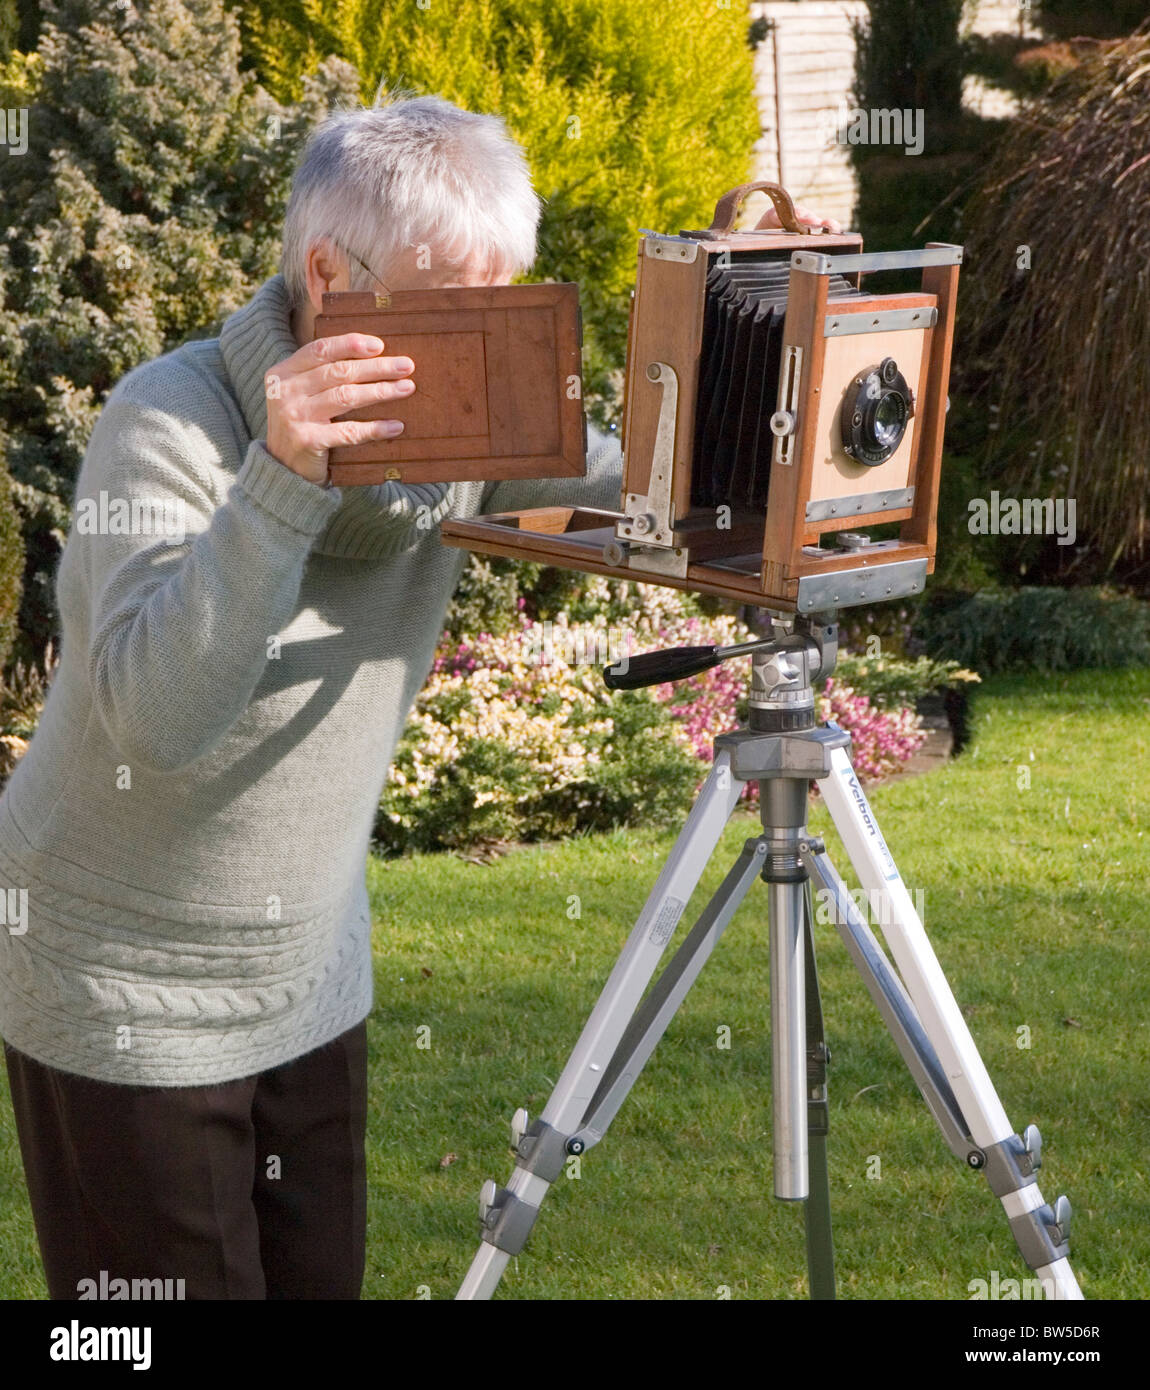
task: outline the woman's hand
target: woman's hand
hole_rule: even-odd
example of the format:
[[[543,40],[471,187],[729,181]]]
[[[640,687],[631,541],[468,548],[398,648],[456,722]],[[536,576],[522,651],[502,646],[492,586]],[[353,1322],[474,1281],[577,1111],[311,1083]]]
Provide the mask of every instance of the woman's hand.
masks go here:
[[[321,486],[328,481],[328,452],[331,448],[396,437],[402,432],[403,423],[397,420],[337,421],[333,418],[355,408],[409,396],[416,388],[410,376],[415,364],[408,357],[383,357],[384,342],[377,337],[359,333],[348,334],[315,339],[269,370],[265,377],[268,414],[266,447],[269,453],[294,472]]]
[[[796,204],[795,209],[796,219],[802,227],[834,233],[841,233],[843,229],[837,220],[830,218],[823,218],[806,207]],[[781,227],[781,222],[773,204],[756,226],[756,230]]]

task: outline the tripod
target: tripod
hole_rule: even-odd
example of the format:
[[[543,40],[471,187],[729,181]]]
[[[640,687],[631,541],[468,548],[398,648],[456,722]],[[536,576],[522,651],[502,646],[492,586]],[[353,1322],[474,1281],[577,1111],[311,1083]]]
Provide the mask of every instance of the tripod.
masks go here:
[[[522,1250],[545,1195],[569,1159],[599,1142],[747,892],[759,877],[768,889],[774,1187],[776,1198],[803,1203],[810,1297],[834,1298],[835,1282],[827,1159],[827,1062],[813,942],[812,883],[817,883],[859,972],[952,1152],[971,1168],[982,1171],[1002,1204],[1021,1253],[1050,1299],[1083,1297],[1068,1261],[1070,1205],[1065,1196],[1045,1205],[1034,1175],[1041,1162],[1041,1136],[1032,1124],[1021,1137],[1013,1131],[848,758],[850,736],[833,724],[816,727],[813,683],[834,670],[838,631],[831,614],[773,619],[772,637],[727,648],[685,648],[631,658],[625,673],[609,667],[604,676],[612,688],[638,688],[696,674],[734,655],[753,655],[749,726],[715,738],[714,766],[540,1117],[532,1123],[521,1109],[511,1123],[517,1165],[505,1189],[486,1182],[480,1201],[482,1242],[456,1298],[490,1298],[510,1257]],[[748,780],[758,783],[763,833],[747,843],[645,1000],[639,1002]],[[897,973],[818,840],[806,831],[808,786],[816,778],[850,860],[871,901],[881,901],[883,930]]]

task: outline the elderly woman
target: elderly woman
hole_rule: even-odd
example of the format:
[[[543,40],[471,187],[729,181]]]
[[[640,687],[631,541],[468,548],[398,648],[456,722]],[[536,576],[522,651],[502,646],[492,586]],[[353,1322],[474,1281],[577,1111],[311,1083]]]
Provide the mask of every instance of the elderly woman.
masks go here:
[[[533,263],[539,208],[523,155],[498,120],[422,98],[333,115],[311,140],[296,174],[284,229],[282,269],[210,340],[193,342],[128,374],[110,395],[91,437],[75,498],[143,500],[182,518],[183,537],[72,532],[58,574],[63,656],[39,728],[0,805],[0,886],[28,890],[26,931],[0,931],[0,1021],[25,1169],[51,1296],[71,1299],[101,1280],[180,1279],[187,1298],[358,1297],[364,1266],[365,1019],[372,1005],[371,921],[363,871],[378,797],[409,709],[427,673],[465,554],[438,543],[440,520],[561,496],[562,484],[384,486],[337,490],[326,482],[329,447],[400,433],[398,422],[332,422],[352,407],[418,391],[418,367],[364,334],[312,342],[312,323],[327,290],[502,284]],[[617,444],[592,435],[587,478],[565,489],[616,506],[620,484]]]
[[[400,433],[398,422],[336,422],[349,409],[418,391],[419,366],[361,333],[313,343],[313,322],[326,291],[502,284],[533,263],[539,209],[522,152],[496,118],[468,113],[432,97],[334,114],[311,139],[295,177],[284,229],[282,270],[226,321],[218,338],[192,342],[129,373],[109,396],[93,432],[76,491],[77,507],[122,499],[182,517],[181,536],[119,534],[116,527],[72,529],[58,574],[63,657],[36,735],[0,803],[0,887],[27,893],[24,929],[0,930],[0,1025],[31,1202],[52,1298],[106,1297],[164,1279],[166,1295],[203,1298],[358,1298],[365,1264],[365,1020],[372,1006],[371,920],[363,870],[378,798],[404,721],[427,672],[465,556],[438,543],[441,519],[565,499],[615,507],[621,486],[618,445],[593,433],[583,481],[332,488],[326,473],[329,448]]]

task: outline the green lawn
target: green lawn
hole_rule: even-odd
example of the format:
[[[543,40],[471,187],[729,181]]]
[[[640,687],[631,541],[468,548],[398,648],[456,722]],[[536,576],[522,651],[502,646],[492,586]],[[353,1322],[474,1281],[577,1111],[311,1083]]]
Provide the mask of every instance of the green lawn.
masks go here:
[[[1041,1182],[1047,1201],[1064,1191],[1073,1203],[1072,1261],[1089,1298],[1150,1297],[1150,1075],[1147,1019],[1150,994],[1150,671],[988,681],[977,693],[972,747],[945,770],[872,790],[871,801],[909,887],[923,891],[925,924],[1016,1129],[1037,1122],[1046,1141]],[[519,851],[488,867],[440,856],[369,865],[376,924],[377,1005],[371,1022],[370,1229],[366,1297],[452,1297],[476,1247],[476,1199],[483,1179],[509,1177],[508,1120],[518,1105],[539,1113],[675,836],[634,830]],[[603,1143],[583,1157],[581,1178],[556,1182],[527,1250],[508,1267],[502,1298],[715,1298],[724,1285],[736,1299],[805,1297],[801,1212],[771,1197],[766,893],[753,890]],[[860,1299],[967,1299],[969,1280],[1027,1277],[999,1203],[947,1150],[833,929],[821,925],[817,933],[831,1064],[831,1168],[841,1295]],[[6,1297],[44,1296],[6,1095],[0,1154],[0,1292]],[[732,822],[693,905],[701,906],[758,822],[748,815]],[[847,869],[821,804],[812,818],[843,872]],[[715,1046],[721,1025],[732,1031],[729,1051]],[[581,918],[568,917],[570,895],[580,898]]]

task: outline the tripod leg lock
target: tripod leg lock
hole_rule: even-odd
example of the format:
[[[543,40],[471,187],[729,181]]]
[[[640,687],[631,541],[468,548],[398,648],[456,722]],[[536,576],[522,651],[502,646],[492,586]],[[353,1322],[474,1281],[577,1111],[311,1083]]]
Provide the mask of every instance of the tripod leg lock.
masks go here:
[[[513,1147],[517,1157],[517,1169],[551,1184],[559,1177],[570,1154],[582,1152],[586,1145],[576,1137],[566,1136],[539,1118],[526,1128],[528,1118],[526,1110],[516,1111],[512,1124]],[[483,1241],[510,1255],[520,1254],[540,1211],[539,1206],[531,1204],[507,1188],[498,1188],[494,1182],[485,1183],[480,1200],[480,1230]]]
[[[569,1154],[573,1152],[581,1152],[586,1145],[580,1145],[578,1149],[568,1149],[570,1136],[564,1135],[541,1119],[536,1119],[518,1141],[516,1148],[518,1167],[536,1175],[552,1184],[562,1173]]]
[[[539,1206],[533,1206],[505,1188],[500,1188],[482,1204],[481,1237],[483,1241],[494,1246],[508,1255],[517,1255],[522,1251],[540,1211]]]
[[[993,1194],[1005,1200],[1037,1183],[1036,1172],[1041,1165],[1042,1139],[1037,1127],[1030,1124],[1022,1137],[1016,1134],[983,1150],[973,1150],[968,1159],[972,1166],[983,1169]],[[1047,1204],[1010,1215],[1009,1223],[1022,1256],[1033,1270],[1068,1256],[1071,1207],[1068,1199],[1062,1195],[1053,1205]]]
[[[1024,1138],[1014,1134],[994,1145],[973,1152],[968,1159],[972,1167],[982,1168],[994,1195],[1000,1197],[1036,1182],[1036,1171],[1041,1165],[1041,1137],[1036,1127],[1032,1125],[1027,1127]],[[981,1162],[974,1161],[977,1154]]]
[[[831,1059],[831,1053],[822,1040],[807,1051],[808,1119],[808,1135],[826,1137],[829,1133],[829,1108],[826,1089],[827,1075],[827,1066]]]
[[[1037,1269],[1069,1256],[1069,1227],[1071,1212],[1069,1200],[1062,1195],[1053,1205],[1048,1204],[1033,1210],[1011,1217],[1009,1223],[1021,1254],[1031,1269]]]
[[[829,1134],[829,1111],[828,1100],[824,1097],[818,1098],[809,1098],[807,1108],[808,1136],[825,1137]]]

